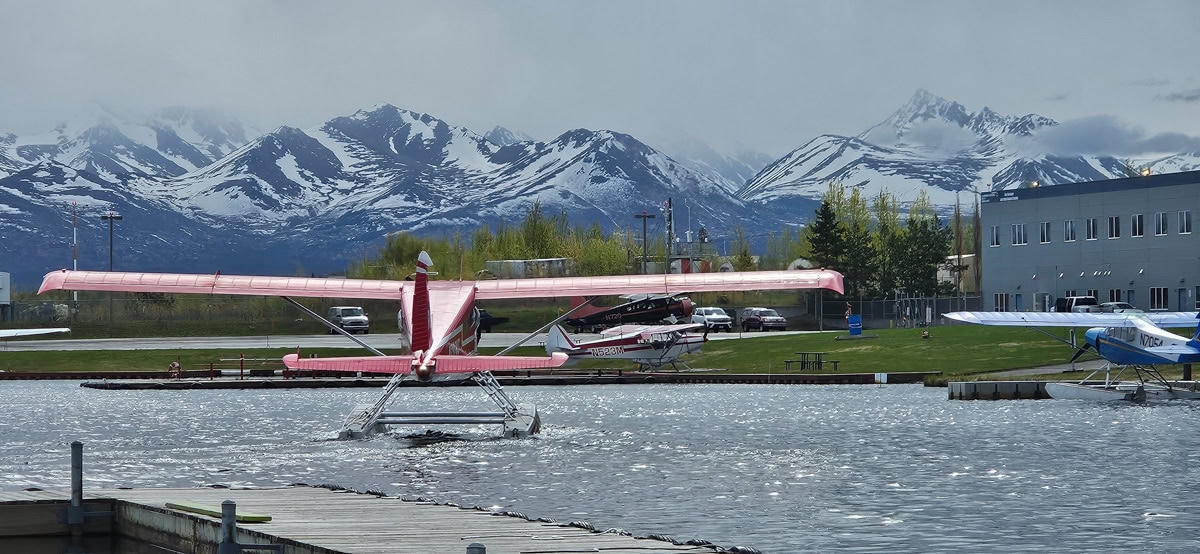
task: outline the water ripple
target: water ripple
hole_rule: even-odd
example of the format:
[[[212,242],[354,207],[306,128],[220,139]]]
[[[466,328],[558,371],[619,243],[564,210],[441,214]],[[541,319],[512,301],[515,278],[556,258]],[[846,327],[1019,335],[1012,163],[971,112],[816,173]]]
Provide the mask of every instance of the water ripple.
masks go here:
[[[465,427],[457,439],[428,444],[405,438],[413,429],[358,441],[328,440],[353,405],[373,401],[377,390],[361,389],[234,391],[98,391],[67,382],[3,382],[6,401],[0,409],[0,489],[63,487],[69,483],[69,441],[84,441],[86,487],[330,484],[569,521],[587,521],[596,528],[752,547],[766,553],[911,551],[1098,552],[1124,551],[1189,552],[1200,550],[1191,525],[1200,517],[1200,500],[1179,480],[1200,461],[1200,434],[1194,433],[1197,405],[1116,406],[1066,401],[967,402],[946,400],[945,390],[910,386],[643,385],[515,388],[510,392],[522,402],[535,402],[544,416],[543,434],[524,440],[498,439],[490,427]],[[403,390],[401,402],[425,411],[491,409],[482,393],[470,388]]]

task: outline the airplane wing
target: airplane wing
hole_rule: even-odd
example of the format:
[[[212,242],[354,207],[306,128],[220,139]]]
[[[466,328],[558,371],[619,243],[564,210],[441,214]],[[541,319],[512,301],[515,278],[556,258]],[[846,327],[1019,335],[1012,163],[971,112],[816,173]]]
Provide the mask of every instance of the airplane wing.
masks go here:
[[[963,311],[942,314],[948,318],[974,324],[1002,326],[1055,327],[1137,327],[1137,320],[1148,321],[1159,327],[1166,328],[1190,327],[1198,324],[1196,312],[1107,313],[1043,312],[977,312]]]
[[[609,337],[623,336],[636,334],[663,333],[678,331],[686,331],[701,328],[705,326],[703,323],[686,323],[684,324],[653,324],[649,325],[643,324],[628,324],[607,328],[600,332],[600,336]]]
[[[679,293],[823,288],[843,293],[843,278],[840,273],[830,270],[784,270],[770,271],[605,276],[511,279],[478,281],[476,299],[488,299],[619,295],[640,293],[670,295]]]
[[[296,354],[287,354],[283,359],[284,365],[290,369],[397,374],[407,374],[413,371],[413,364],[416,358],[412,356],[374,356],[311,358],[301,358]],[[432,361],[438,373],[471,373],[484,371],[553,368],[561,366],[568,360],[568,355],[561,353],[555,353],[548,357],[526,356],[465,356],[449,355],[435,356]]]
[[[404,288],[413,285],[407,281],[263,276],[80,271],[60,270],[45,275],[38,294],[51,290],[81,290],[197,294],[389,299],[399,299]],[[679,293],[823,288],[841,293],[843,289],[842,274],[831,270],[788,270],[774,271],[539,278],[474,281],[477,290],[476,299],[485,299],[616,295],[638,293],[675,294]],[[431,281],[428,288],[433,291],[443,287],[461,289],[463,281]]]
[[[32,329],[0,329],[0,338],[4,338],[36,335],[45,334],[70,332],[70,328],[36,328]]]
[[[231,275],[172,274],[166,273],[109,272],[59,270],[46,274],[38,294],[51,290],[82,290],[195,294],[218,294],[232,295],[396,299],[400,298],[403,288],[413,284],[407,281]]]

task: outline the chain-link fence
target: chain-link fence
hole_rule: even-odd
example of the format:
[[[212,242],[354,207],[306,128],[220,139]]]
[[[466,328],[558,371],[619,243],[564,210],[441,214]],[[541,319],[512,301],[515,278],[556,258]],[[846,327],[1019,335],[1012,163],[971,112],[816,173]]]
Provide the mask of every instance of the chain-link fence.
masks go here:
[[[975,296],[963,297],[936,297],[880,299],[849,299],[827,300],[822,303],[822,325],[824,329],[848,329],[847,313],[862,315],[863,329],[914,328],[948,323],[941,314],[956,311],[978,311],[982,309],[981,297]]]

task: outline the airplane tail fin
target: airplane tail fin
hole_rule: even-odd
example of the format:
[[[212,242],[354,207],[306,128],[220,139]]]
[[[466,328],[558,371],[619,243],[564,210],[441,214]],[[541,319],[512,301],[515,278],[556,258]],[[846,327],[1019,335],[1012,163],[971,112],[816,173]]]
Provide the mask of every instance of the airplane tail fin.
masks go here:
[[[1191,339],[1187,343],[1187,345],[1196,348],[1200,348],[1200,322],[1198,322],[1197,328]],[[1197,314],[1197,319],[1200,320],[1200,313]]]
[[[554,325],[548,331],[545,346],[547,353],[577,350],[578,346],[566,335],[565,331],[561,325]]]
[[[412,331],[411,352],[430,350],[431,336],[430,304],[428,288],[428,269],[433,263],[427,252],[422,251],[418,258],[414,281],[414,288],[412,322]]]

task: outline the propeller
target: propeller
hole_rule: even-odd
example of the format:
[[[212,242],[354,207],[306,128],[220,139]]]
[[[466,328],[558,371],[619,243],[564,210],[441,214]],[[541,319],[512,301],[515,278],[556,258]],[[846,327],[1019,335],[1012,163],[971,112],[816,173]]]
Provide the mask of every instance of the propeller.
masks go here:
[[[1085,342],[1083,346],[1077,349],[1076,351],[1069,361],[1069,363],[1073,363],[1085,352],[1091,348],[1090,344]]]

